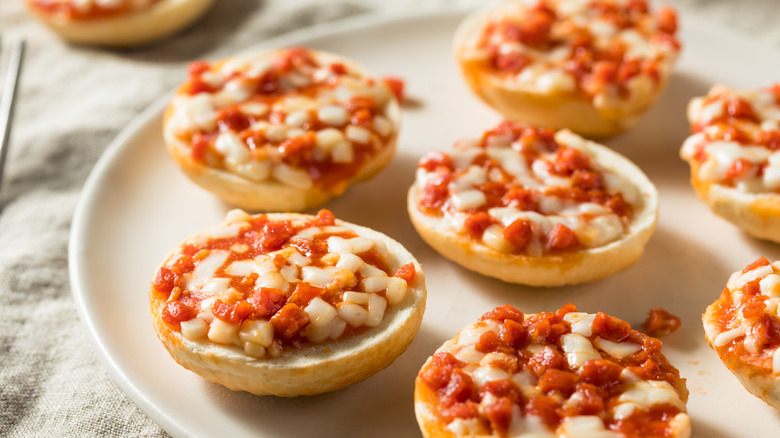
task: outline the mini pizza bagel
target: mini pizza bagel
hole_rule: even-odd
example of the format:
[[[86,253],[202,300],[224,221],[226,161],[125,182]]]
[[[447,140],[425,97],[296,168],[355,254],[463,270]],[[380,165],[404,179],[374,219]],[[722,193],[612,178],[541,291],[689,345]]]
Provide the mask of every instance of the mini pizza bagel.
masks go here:
[[[291,213],[250,216],[239,209],[228,213],[224,224],[187,239],[166,258],[153,279],[149,293],[151,318],[158,337],[176,362],[206,379],[233,389],[260,395],[292,396],[317,394],[336,390],[371,376],[389,365],[409,346],[420,327],[426,303],[425,279],[418,263],[402,245],[381,233],[336,219],[326,209],[313,216]]]
[[[664,7],[652,12],[647,1],[587,0],[512,0],[472,14],[458,28],[454,41],[455,56],[465,79],[472,91],[481,99],[508,119],[561,129],[566,128],[588,137],[608,137],[628,129],[635,125],[642,113],[654,103],[665,87],[679,53],[680,45],[675,36],[677,29],[677,15],[673,9]]]
[[[738,379],[748,391],[771,406],[780,409],[780,316],[778,312],[780,301],[780,262],[771,263],[765,258],[761,257],[742,270],[732,274],[719,298],[708,307],[702,317],[706,341],[717,353],[722,362]]]
[[[715,85],[706,96],[693,98],[686,109],[692,133],[681,146],[680,157],[690,165],[690,180],[699,198],[703,200],[714,213],[735,224],[751,235],[763,239],[780,242],[780,150],[780,85],[754,90],[735,90],[722,85]]]
[[[27,8],[49,27],[66,40],[76,43],[121,48],[141,46],[155,42],[182,30],[193,23],[205,14],[216,0],[26,0]]]
[[[272,211],[299,211],[314,208],[341,194],[354,182],[370,178],[386,166],[394,155],[400,120],[400,107],[391,87],[384,81],[373,77],[353,61],[330,53],[296,47],[255,54],[241,55],[213,63],[197,62],[191,65],[188,80],[181,86],[164,115],[164,136],[169,154],[193,181],[232,205],[251,210]]]
[[[585,437],[614,438],[688,438],[691,432],[691,421],[686,412],[688,393],[684,380],[661,352],[661,341],[632,329],[628,323],[603,313],[591,314],[579,312],[569,303],[556,312],[525,315],[510,305],[494,308],[442,345],[423,365],[416,379],[414,396],[416,417],[424,438],[485,437],[580,438]]]
[[[510,122],[504,122],[477,139],[459,141],[449,152],[431,151],[419,161],[416,180],[408,192],[408,211],[413,224],[422,238],[440,254],[468,269],[509,282],[535,286],[556,286],[600,280],[633,264],[640,258],[657,222],[658,196],[655,187],[639,168],[618,153],[564,130],[558,132]]]

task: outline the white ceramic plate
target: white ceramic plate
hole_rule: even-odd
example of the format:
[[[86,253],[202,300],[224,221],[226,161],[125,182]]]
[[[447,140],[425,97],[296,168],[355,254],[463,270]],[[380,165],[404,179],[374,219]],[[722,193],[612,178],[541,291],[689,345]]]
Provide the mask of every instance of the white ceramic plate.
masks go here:
[[[683,18],[684,54],[665,94],[635,129],[607,143],[637,163],[658,186],[661,202],[660,223],[642,259],[634,266],[599,283],[553,289],[525,288],[486,278],[444,260],[424,244],[411,226],[405,208],[405,195],[419,157],[431,148],[448,148],[458,138],[475,135],[498,122],[500,118],[471,96],[460,78],[451,55],[451,36],[464,13],[448,12],[389,18],[360,18],[300,32],[263,44],[268,47],[304,44],[353,57],[376,73],[404,77],[409,95],[419,104],[405,109],[399,151],[391,165],[373,180],[353,187],[344,196],[326,205],[340,218],[377,229],[399,240],[418,258],[426,272],[429,300],[422,328],[411,347],[388,368],[373,377],[338,392],[317,396],[285,399],[237,393],[208,382],[175,364],[155,337],[147,312],[147,288],[156,268],[168,251],[189,235],[218,223],[230,208],[188,181],[166,155],[161,135],[162,100],[144,113],[114,141],[89,177],[75,215],[70,246],[71,282],[78,309],[104,364],[123,391],[173,436],[261,436],[268,437],[419,436],[412,405],[413,381],[421,364],[441,343],[494,306],[509,303],[528,313],[553,310],[570,301],[586,312],[604,311],[639,326],[652,306],[661,306],[682,318],[682,328],[664,340],[664,352],[688,381],[694,437],[774,436],[780,428],[780,415],[743,389],[705,344],[699,315],[718,296],[730,274],[763,255],[772,260],[780,258],[779,246],[751,239],[730,224],[712,215],[688,186],[688,168],[678,157],[678,149],[688,130],[683,111],[690,97],[704,94],[714,81],[740,87],[768,86],[780,69],[780,54],[692,19]]]

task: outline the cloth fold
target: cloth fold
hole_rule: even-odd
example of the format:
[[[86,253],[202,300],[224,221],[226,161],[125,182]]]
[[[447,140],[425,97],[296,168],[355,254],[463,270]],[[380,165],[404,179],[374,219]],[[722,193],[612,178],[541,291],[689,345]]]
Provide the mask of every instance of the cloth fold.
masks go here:
[[[70,226],[81,188],[96,161],[114,137],[144,109],[183,80],[190,59],[218,59],[285,32],[361,14],[445,7],[479,7],[479,0],[398,0],[392,3],[378,0],[265,0],[220,0],[199,23],[169,39],[141,49],[118,51],[70,45],[62,41],[29,14],[22,1],[3,0],[0,18],[3,46],[0,67],[5,65],[10,42],[19,37],[27,40],[27,54],[0,201],[0,436],[130,436],[159,437],[168,435],[120,391],[99,362],[76,311],[69,284],[67,252]],[[750,36],[763,44],[780,45],[780,28],[775,26],[774,0],[669,0],[681,11],[683,25],[686,15],[696,15]]]

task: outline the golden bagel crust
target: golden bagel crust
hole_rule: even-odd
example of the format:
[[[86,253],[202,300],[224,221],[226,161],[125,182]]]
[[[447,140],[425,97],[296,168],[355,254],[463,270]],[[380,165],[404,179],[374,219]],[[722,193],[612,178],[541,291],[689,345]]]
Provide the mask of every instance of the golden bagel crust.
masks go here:
[[[773,147],[763,144],[772,128],[764,129],[761,122],[771,122],[771,116],[764,117],[763,111],[754,105],[762,99],[757,96],[761,93],[771,93],[772,89],[740,91],[731,89],[722,85],[714,85],[706,96],[692,99],[687,106],[687,116],[692,129],[692,135],[687,138],[680,150],[680,157],[690,165],[690,182],[699,198],[716,214],[736,225],[752,236],[762,239],[780,242],[780,196],[774,188],[745,189],[712,176],[706,178],[702,177],[704,163],[700,160],[699,155],[708,156],[707,149],[710,144],[725,141],[739,144],[746,149],[766,147],[771,151]],[[759,120],[748,120],[727,114],[727,110],[716,116],[707,115],[706,107],[721,103],[725,106],[727,99],[739,99],[751,106],[751,110]],[[736,129],[740,134],[726,140],[724,126]],[[773,167],[772,161],[767,159],[762,161],[757,161],[752,164]],[[769,105],[764,105],[780,108],[779,104]]]
[[[337,390],[369,377],[391,364],[412,342],[421,324],[426,302],[426,292],[424,275],[417,261],[400,243],[379,232],[336,219],[336,226],[349,228],[361,236],[386,243],[389,256],[386,261],[391,270],[412,262],[416,269],[416,275],[400,304],[389,306],[380,324],[361,334],[342,340],[320,344],[306,344],[299,348],[283,348],[280,356],[273,358],[267,357],[258,359],[247,355],[238,346],[213,343],[206,338],[196,341],[185,338],[179,330],[173,329],[161,319],[167,296],[150,287],[150,312],[153,325],[159,339],[176,362],[206,379],[237,391],[245,391],[258,395],[273,395],[286,397],[318,394]],[[267,216],[273,220],[305,218],[309,216],[292,213],[272,213]],[[209,231],[190,237],[189,241]]]
[[[690,161],[690,182],[699,198],[716,214],[741,228],[747,233],[757,238],[780,242],[780,195],[773,193],[747,193],[738,189],[703,180],[698,177],[700,167],[699,163]]]
[[[164,137],[168,153],[190,179],[198,185],[231,205],[253,211],[301,211],[321,206],[331,199],[344,193],[351,184],[370,179],[387,166],[393,158],[397,145],[398,130],[400,123],[400,107],[396,99],[390,99],[382,110],[393,125],[393,130],[378,152],[374,155],[352,176],[336,185],[326,187],[316,184],[309,188],[295,187],[270,178],[263,181],[253,181],[226,170],[212,167],[205,163],[196,161],[192,156],[189,146],[168,129],[164,128]],[[311,50],[316,54],[340,61],[350,69],[368,77],[368,73],[352,60],[333,54]],[[170,123],[174,110],[173,103],[166,108],[163,119],[163,127]],[[275,51],[259,55],[258,59],[273,57]],[[220,65],[231,60],[227,59],[216,63]],[[182,88],[178,94],[186,92]]]
[[[735,289],[731,279],[717,300],[708,306],[702,316],[702,321],[705,333],[705,338],[709,346],[715,351],[722,362],[748,391],[774,408],[780,409],[780,373],[773,373],[772,364],[772,357],[778,346],[774,340],[770,345],[761,348],[757,353],[748,353],[743,346],[746,338],[744,334],[726,342],[719,342],[718,336],[726,331],[721,325],[724,320],[723,314],[725,310],[734,307],[734,294],[738,291],[745,296],[745,289]],[[756,321],[741,318],[742,323],[735,326],[744,326],[746,331],[750,332]],[[761,294],[768,294],[772,297],[777,297],[776,288],[770,286],[770,290],[761,289]],[[735,323],[734,318],[728,318],[726,329],[731,329]],[[743,273],[737,272],[732,275],[732,280]],[[733,311],[741,316],[741,308]],[[757,279],[767,278],[761,274]],[[773,267],[774,275],[779,271]],[[770,298],[766,303],[770,303],[774,298]],[[776,321],[777,316],[769,316]],[[760,259],[768,264],[767,259]]]
[[[177,33],[193,23],[205,14],[216,0],[160,0],[148,8],[123,14],[90,20],[72,20],[62,16],[49,14],[31,5],[31,1],[27,0],[28,8],[32,13],[63,38],[75,43],[120,48],[136,47],[152,43]]]
[[[481,429],[476,433],[472,430],[466,433],[458,433],[442,415],[442,396],[426,384],[424,372],[434,365],[434,356],[430,356],[422,367],[415,381],[414,399],[415,415],[423,437],[428,438],[453,438],[469,436],[488,437],[502,437],[507,435],[495,430],[486,431]],[[691,434],[691,422],[684,405],[687,401],[688,395],[685,379],[681,378],[674,368],[661,353],[656,359],[659,366],[674,370],[676,374],[670,387],[675,391],[680,399],[683,409],[669,421],[670,437],[677,438],[688,438]],[[457,357],[458,348],[462,346],[461,336],[478,324],[469,324],[464,330],[445,342],[441,347],[436,350],[436,354],[449,353]],[[552,436],[571,437],[586,436],[575,434],[570,435],[559,431],[547,431]],[[471,367],[482,367],[482,362],[475,364],[468,363],[462,370],[467,370]],[[595,434],[605,431],[587,431],[577,430],[581,433],[593,432],[595,436],[608,436]],[[531,384],[527,376],[514,382],[522,381]],[[480,407],[480,413],[484,422],[484,410]],[[538,430],[530,431],[526,428],[526,432],[532,432],[543,433]],[[471,369],[468,373],[473,376],[475,370]],[[526,319],[537,315],[527,314]],[[527,402],[525,392],[522,401]],[[553,347],[557,352],[559,347]],[[522,354],[517,350],[517,355]],[[523,415],[527,415],[524,410]],[[506,308],[511,306],[502,306]]]
[[[643,76],[631,85],[631,98],[595,99],[576,88],[552,88],[544,89],[532,84],[513,81],[495,74],[489,60],[482,56],[475,56],[473,52],[478,45],[483,31],[491,18],[500,14],[511,16],[524,7],[517,1],[509,1],[493,8],[472,13],[461,24],[455,33],[454,44],[455,56],[464,78],[472,91],[484,102],[510,120],[529,122],[537,125],[568,129],[591,138],[606,138],[632,128],[647,109],[654,104],[667,85],[677,53],[660,63],[659,73],[655,81]],[[559,0],[546,3],[553,9],[568,0]]]
[[[658,194],[653,184],[638,167],[624,157],[605,147],[589,141],[586,149],[592,153],[596,161],[607,168],[628,178],[640,192],[642,203],[636,207],[627,230],[619,239],[602,246],[560,253],[549,253],[536,256],[500,252],[488,247],[466,234],[455,231],[441,218],[428,215],[420,210],[420,188],[416,182],[408,189],[407,208],[413,225],[424,241],[443,256],[470,270],[511,283],[549,287],[595,281],[605,278],[634,264],[640,257],[655,228],[658,215]]]

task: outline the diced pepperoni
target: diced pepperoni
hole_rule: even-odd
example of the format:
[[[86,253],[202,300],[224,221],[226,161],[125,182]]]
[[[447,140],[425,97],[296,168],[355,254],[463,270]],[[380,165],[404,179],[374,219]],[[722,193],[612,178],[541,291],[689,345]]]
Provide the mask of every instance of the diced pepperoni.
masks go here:
[[[254,292],[247,298],[247,302],[254,306],[254,314],[258,317],[266,319],[278,312],[285,304],[287,300],[287,296],[285,292],[279,289],[262,287],[259,290]]]
[[[451,157],[445,153],[437,150],[432,150],[423,156],[419,162],[418,167],[422,168],[429,172],[433,172],[439,168],[443,168],[451,172],[454,170],[454,163]]]
[[[509,319],[504,322],[505,323],[501,326],[499,335],[502,342],[507,345],[511,346],[516,349],[520,349],[527,345],[529,342],[525,326],[520,322]]]
[[[574,312],[577,312],[577,309],[575,305],[571,303],[567,303],[556,311],[555,314],[558,318],[563,318],[566,314]]]
[[[245,130],[250,125],[249,118],[236,108],[228,108],[220,111],[217,121],[221,131],[230,130],[237,132]]]
[[[764,266],[770,265],[770,263],[766,258],[762,256],[744,268],[742,271],[743,274],[751,271],[757,268]]]
[[[727,169],[723,178],[723,181],[728,184],[733,184],[741,177],[747,174],[752,170],[753,166],[751,162],[744,158],[736,158]]]
[[[254,309],[253,305],[246,301],[240,301],[230,304],[218,299],[214,303],[212,307],[212,312],[214,316],[226,322],[233,324],[241,324],[246,319],[252,315]]]
[[[577,374],[567,371],[551,368],[541,375],[539,379],[538,387],[542,392],[547,393],[554,391],[557,391],[567,397],[570,395],[574,387],[580,378]]]
[[[286,221],[281,222],[269,222],[265,223],[259,233],[253,233],[254,240],[254,244],[257,245],[262,252],[270,252],[280,249],[284,243],[288,241],[294,234],[290,223]]]
[[[527,56],[520,53],[512,52],[504,53],[498,52],[493,58],[493,66],[498,70],[511,73],[519,73],[532,63],[532,59]]]
[[[440,394],[442,402],[445,406],[451,406],[457,403],[461,403],[471,399],[473,394],[475,396],[476,389],[472,379],[469,375],[460,369],[456,368],[451,372],[449,380],[446,385],[440,390]]]
[[[747,102],[743,99],[738,97],[733,97],[726,102],[726,111],[729,116],[739,119],[749,120],[755,123],[759,123],[759,119],[754,110],[751,104]]]
[[[275,329],[275,333],[284,339],[291,339],[297,336],[302,329],[309,323],[309,318],[307,313],[294,303],[288,303],[279,310],[270,320]]]
[[[154,289],[158,292],[168,295],[176,285],[178,281],[178,277],[175,272],[168,268],[162,266],[158,271],[155,277],[153,284]]]
[[[568,416],[591,415],[598,415],[604,412],[605,406],[604,392],[600,387],[587,383],[580,383],[576,385],[575,393],[576,391],[577,403],[564,406],[564,413]]]
[[[556,398],[548,396],[536,396],[538,397],[531,398],[524,408],[528,414],[537,416],[550,428],[555,429],[560,421],[560,417],[558,413],[560,405]]]
[[[399,102],[403,101],[405,96],[404,93],[405,84],[403,80],[399,78],[393,77],[383,77],[382,80],[391,90],[396,98]]]
[[[622,341],[628,338],[632,331],[631,325],[624,321],[601,312],[599,312],[594,319],[591,328],[593,333],[607,340],[618,342]]]
[[[504,229],[503,236],[504,238],[518,249],[522,249],[525,248],[533,236],[532,227],[530,221],[522,219],[518,219]]]
[[[427,365],[421,374],[421,378],[426,385],[433,391],[437,391],[445,386],[449,380],[451,374],[455,369],[463,367],[465,363],[459,360],[449,353],[445,352],[440,352],[432,355]]]
[[[600,387],[609,388],[620,384],[620,378],[623,367],[611,361],[603,359],[593,359],[584,362],[578,371],[583,382],[591,384]]]
[[[483,353],[488,353],[496,351],[501,345],[501,341],[498,335],[494,332],[489,330],[481,334],[478,341],[475,346],[475,349]]]
[[[393,276],[398,277],[404,280],[408,286],[412,284],[415,278],[416,274],[416,270],[414,264],[410,262],[402,266],[395,272]]]
[[[441,412],[443,419],[448,422],[458,418],[463,419],[474,418],[479,416],[479,405],[471,400],[467,400],[461,403],[457,403],[447,406],[443,406]]]
[[[517,188],[513,188],[506,192],[501,201],[508,207],[513,207],[523,211],[539,211],[539,206],[533,191],[527,189]]]
[[[480,321],[494,320],[496,321],[503,322],[510,320],[520,323],[522,323],[524,319],[524,313],[510,305],[502,305],[487,312],[480,317]]]
[[[762,130],[757,133],[757,143],[763,145],[773,151],[780,149],[780,132],[775,130],[769,131]]]
[[[590,169],[590,161],[588,157],[580,151],[576,149],[568,147],[560,147],[556,153],[555,160],[553,164],[553,171],[561,175],[572,175],[577,170]]]
[[[172,301],[167,303],[162,312],[162,319],[167,324],[178,326],[182,321],[186,321],[195,318],[197,315],[197,310],[179,301]]]
[[[658,9],[656,14],[658,18],[659,22],[659,30],[664,33],[672,35],[675,34],[678,28],[677,17],[676,11],[672,7],[664,5]]]
[[[604,184],[604,177],[602,173],[590,170],[582,169],[576,169],[572,175],[572,184],[584,190],[602,189]]]
[[[464,228],[473,238],[480,238],[484,232],[491,224],[495,222],[493,218],[488,213],[480,211],[470,215],[464,220]]]
[[[644,332],[650,336],[657,337],[661,337],[670,334],[678,329],[681,323],[680,318],[671,314],[663,308],[654,307],[650,309],[649,315],[642,325]]]
[[[546,346],[542,350],[535,354],[529,359],[528,366],[537,376],[542,376],[548,369],[564,369],[567,365],[566,359],[561,354],[550,347]]]
[[[189,95],[195,95],[201,93],[212,93],[216,91],[211,85],[205,82],[198,78],[191,79],[186,87],[186,90]]]
[[[197,77],[210,70],[210,64],[205,61],[194,61],[189,64],[188,68],[188,72],[189,76],[193,77]]]
[[[575,247],[579,245],[579,241],[574,231],[560,223],[557,223],[549,233],[547,237],[548,239],[548,245],[551,250],[555,251],[564,250]]]
[[[194,161],[203,163],[205,160],[205,156],[209,146],[209,139],[203,133],[197,133],[193,135],[191,143],[191,156]]]
[[[287,302],[293,303],[303,308],[307,306],[314,298],[320,297],[323,295],[324,289],[313,286],[308,283],[302,282],[297,284],[294,291]]]
[[[507,398],[496,398],[492,403],[487,404],[483,404],[484,414],[493,430],[503,434],[507,430],[512,419],[512,412],[513,402]]]
[[[347,71],[346,67],[341,63],[335,62],[329,65],[330,71],[337,75],[342,75],[346,73]]]
[[[516,383],[510,380],[502,379],[498,380],[489,381],[483,384],[479,391],[480,396],[483,397],[489,393],[498,398],[505,398],[514,403],[521,401],[522,395]]]
[[[443,205],[448,193],[448,185],[452,178],[450,173],[437,172],[436,174],[431,177],[422,189],[420,196],[420,203],[424,208],[437,209]]]
[[[279,146],[279,151],[286,162],[295,165],[300,165],[311,160],[311,154],[315,146],[316,136],[314,132],[308,131],[303,135],[285,139]]]

